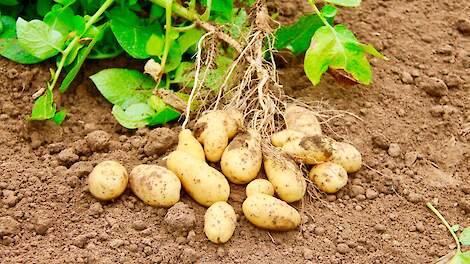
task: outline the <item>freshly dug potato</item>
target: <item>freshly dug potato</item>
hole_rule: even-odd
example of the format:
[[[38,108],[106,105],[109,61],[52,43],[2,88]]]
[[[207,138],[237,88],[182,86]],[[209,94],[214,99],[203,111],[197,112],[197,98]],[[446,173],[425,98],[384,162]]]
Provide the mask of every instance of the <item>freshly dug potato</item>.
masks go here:
[[[89,190],[93,196],[101,200],[109,200],[114,199],[120,196],[125,190],[127,186],[128,182],[128,174],[124,166],[122,166],[118,161],[104,161],[95,166],[88,178],[88,182]]]
[[[230,111],[231,112],[220,110],[212,111],[199,118],[195,125],[194,134],[198,141],[203,144],[206,158],[212,162],[216,162],[220,161],[222,155],[228,144],[229,139],[233,137],[237,133],[241,121],[238,119],[241,115],[233,114],[236,112]]]
[[[136,196],[138,197],[146,204],[157,207],[169,207],[175,204],[179,201],[180,197],[181,184],[179,178],[171,171],[163,167],[155,165],[149,165],[144,164],[136,166],[131,172],[129,179],[130,187]]]
[[[205,161],[205,155],[203,147],[201,145],[197,139],[193,136],[191,131],[188,129],[183,129],[179,134],[179,139],[177,147],[177,150],[185,152],[190,154],[202,161]]]
[[[347,184],[348,176],[346,170],[340,165],[336,164],[332,162],[326,162],[321,164],[320,164],[313,167],[310,172],[309,175],[310,180],[322,191],[328,193],[335,193],[339,191],[343,187]]]
[[[305,134],[301,132],[293,130],[287,129],[283,130],[275,133],[271,135],[271,141],[274,146],[278,147],[282,147],[288,142],[300,139],[305,136]]]
[[[301,162],[305,164],[317,164],[328,160],[332,155],[333,150],[332,146],[333,140],[325,136],[306,136],[299,139],[287,142],[281,149],[292,157],[296,160]]]
[[[286,108],[285,113],[285,117],[287,129],[296,131],[304,133],[307,136],[317,136],[322,135],[322,130],[320,124],[317,119],[313,112],[305,108],[294,105],[291,105]]]
[[[334,142],[332,145],[333,151],[329,161],[341,165],[348,173],[352,173],[357,172],[361,168],[362,164],[362,157],[360,152],[352,145],[347,143],[341,142]]]
[[[202,205],[207,207],[218,201],[227,201],[230,193],[230,189],[229,184],[224,175],[204,162],[185,152],[176,150],[169,155],[167,159],[167,167],[178,176],[185,190],[194,200]]]
[[[295,229],[300,223],[301,218],[297,210],[285,202],[274,197],[264,194],[257,194],[248,197],[243,203],[242,208],[244,214],[248,221],[261,228],[278,231],[285,231]]]
[[[289,160],[285,159],[277,159],[271,156],[265,155],[264,160],[264,166],[266,174],[268,179],[274,187],[275,191],[281,199],[287,202],[292,202],[296,201],[301,200],[304,195],[306,191],[306,182],[300,170],[295,163]]]
[[[208,208],[204,216],[204,231],[208,239],[212,242],[218,244],[227,242],[232,236],[234,232],[236,226],[237,220],[235,212],[232,206],[225,202],[221,201],[213,204]]]
[[[257,132],[253,131],[239,133],[231,142],[224,151],[220,162],[222,173],[227,177],[230,182],[237,184],[246,184],[255,178],[258,174],[261,168],[262,163],[261,138]]]
[[[226,122],[226,127],[229,138],[230,139],[231,139],[237,134],[239,130],[243,125],[243,117],[242,113],[236,110],[232,109],[228,110],[218,110],[220,111],[224,111],[226,114],[227,118],[225,122]]]
[[[258,194],[264,194],[272,196],[274,196],[274,186],[268,180],[264,179],[256,179],[252,181],[246,186],[246,197]]]

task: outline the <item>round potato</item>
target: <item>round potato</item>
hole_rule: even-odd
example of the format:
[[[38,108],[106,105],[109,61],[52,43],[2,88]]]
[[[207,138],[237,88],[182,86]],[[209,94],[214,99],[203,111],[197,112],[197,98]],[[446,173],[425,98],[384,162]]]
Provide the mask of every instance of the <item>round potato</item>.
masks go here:
[[[177,150],[185,152],[190,154],[200,160],[205,161],[205,155],[203,147],[201,145],[197,139],[193,136],[191,131],[188,129],[183,129],[179,134],[179,138],[177,148]]]
[[[155,165],[147,165],[143,164],[137,166],[131,171],[129,179],[130,187],[136,196],[142,200],[146,204],[157,207],[169,207],[175,204],[179,201],[180,197],[181,184],[179,178],[172,172],[166,168]]]
[[[186,192],[197,202],[204,206],[209,207],[214,203],[220,201],[227,201],[230,193],[230,187],[228,182],[224,175],[204,162],[185,152],[179,151],[174,151],[167,157],[167,167],[178,176]]]
[[[296,160],[301,162],[305,164],[317,164],[326,161],[331,157],[333,150],[332,146],[333,140],[325,136],[309,136],[287,142],[281,149],[292,157]]]
[[[286,108],[285,113],[286,125],[289,130],[293,130],[301,132],[307,136],[317,136],[322,135],[322,130],[320,124],[317,119],[315,113],[305,108],[294,105],[291,105]]]
[[[120,196],[125,190],[127,186],[128,182],[128,174],[124,166],[122,166],[119,162],[115,161],[104,161],[95,166],[88,178],[88,182],[89,190],[92,195],[98,199],[103,200],[111,200],[116,198]]]
[[[276,192],[281,199],[287,202],[292,202],[297,201],[302,199],[306,191],[306,182],[304,178],[302,173],[296,164],[291,161],[287,159],[280,159],[266,155],[265,154],[264,161],[264,166],[266,174],[268,179],[274,187]]]
[[[236,184],[246,184],[255,178],[258,174],[261,168],[262,162],[262,155],[260,139],[260,135],[255,132],[251,131],[249,132],[239,133],[231,142],[225,150],[222,156],[220,164],[222,173],[226,176],[229,181]]]
[[[294,130],[286,129],[275,133],[271,135],[271,141],[274,146],[278,147],[282,147],[288,142],[300,139],[305,136],[305,134],[301,132],[296,131]]]
[[[274,196],[274,191],[275,193],[274,186],[268,180],[264,179],[256,179],[252,181],[246,186],[246,197],[251,196],[257,194],[264,194],[272,196]]]
[[[295,229],[300,223],[301,218],[297,210],[285,202],[274,197],[264,194],[257,194],[248,197],[243,203],[242,208],[244,214],[248,221],[261,228],[278,231],[285,231]]]
[[[218,244],[227,242],[232,236],[234,232],[236,225],[237,221],[235,212],[233,208],[230,204],[221,201],[213,204],[208,208],[204,216],[204,231],[208,239],[212,242]]]
[[[362,157],[360,152],[352,145],[347,143],[341,142],[334,142],[332,145],[333,151],[329,161],[340,165],[349,173],[353,173],[359,171],[362,165]]]
[[[310,180],[322,191],[326,193],[335,193],[339,191],[343,187],[347,184],[348,176],[346,170],[340,165],[330,162],[327,162],[320,164],[313,167],[310,172],[309,175]]]

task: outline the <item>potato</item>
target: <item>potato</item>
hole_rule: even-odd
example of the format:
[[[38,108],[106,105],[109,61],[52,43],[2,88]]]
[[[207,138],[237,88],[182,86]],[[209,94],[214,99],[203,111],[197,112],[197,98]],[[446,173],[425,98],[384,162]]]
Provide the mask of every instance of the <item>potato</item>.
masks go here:
[[[257,194],[250,196],[243,202],[242,209],[245,216],[252,224],[261,228],[278,231],[285,231],[295,229],[300,223],[301,218],[297,210],[285,202],[274,197],[264,194]]]
[[[190,154],[200,160],[205,161],[205,155],[204,150],[198,140],[193,136],[191,131],[188,129],[183,129],[179,134],[179,139],[177,147],[177,150],[185,152]]]
[[[176,150],[170,154],[167,159],[167,167],[178,176],[186,192],[197,202],[204,206],[208,207],[218,201],[227,201],[230,193],[230,189],[229,184],[224,175],[204,162],[185,152]]]
[[[305,164],[317,164],[328,160],[332,155],[333,150],[332,146],[333,140],[325,136],[306,136],[299,139],[287,142],[281,149],[292,157],[296,160]]]
[[[229,138],[230,139],[231,139],[237,134],[239,129],[243,126],[243,115],[239,111],[232,109],[228,110],[220,110],[225,112],[227,117],[226,122],[226,127]]]
[[[347,184],[348,176],[346,170],[341,166],[337,164],[330,162],[326,162],[321,164],[320,164],[313,167],[310,172],[309,175],[310,180],[322,191],[326,193],[335,193],[339,191],[343,187]]]
[[[204,216],[204,231],[208,239],[212,242],[218,244],[227,242],[232,236],[234,232],[237,222],[236,214],[232,206],[225,202],[221,201],[213,204],[208,208]]]
[[[361,168],[362,164],[362,157],[360,152],[352,145],[347,143],[341,142],[334,142],[332,145],[333,151],[329,161],[337,164],[342,166],[348,173],[352,173],[357,172]]]
[[[179,201],[180,197],[181,184],[179,178],[171,171],[163,167],[155,165],[148,165],[145,164],[136,166],[131,172],[129,179],[130,187],[136,196],[142,200],[146,204],[157,207],[169,207],[175,204]]]
[[[271,135],[271,141],[273,145],[277,147],[281,147],[285,145],[288,142],[296,140],[301,138],[305,136],[305,134],[304,133],[293,130],[286,129],[275,133]]]
[[[292,202],[296,201],[301,200],[304,195],[306,191],[306,182],[304,178],[302,173],[295,163],[290,160],[286,159],[279,159],[265,154],[264,161],[264,166],[266,174],[268,179],[274,187],[275,191],[281,199],[287,202]]]
[[[204,145],[204,150],[207,160],[214,162],[220,161],[222,155],[228,144],[229,139],[233,137],[237,133],[241,121],[239,119],[241,115],[234,114],[234,110],[229,112],[221,110],[211,111],[199,118],[195,125],[194,134],[197,140]],[[231,113],[230,117],[228,113]]]
[[[256,179],[252,181],[246,186],[246,197],[251,196],[257,194],[264,194],[272,196],[274,196],[274,186],[268,180],[264,179]]]
[[[88,182],[89,190],[93,196],[101,200],[111,200],[116,198],[120,196],[125,190],[127,186],[128,182],[128,174],[125,168],[118,161],[104,161],[95,166],[88,178]]]
[[[245,184],[256,178],[261,168],[262,162],[261,140],[260,136],[257,132],[251,131],[249,132],[239,133],[231,142],[225,150],[222,156],[220,164],[222,173],[227,177],[230,182],[237,184]]]
[[[303,133],[307,136],[318,136],[322,135],[322,130],[320,124],[316,118],[315,113],[305,108],[294,105],[291,105],[286,108],[285,113],[285,118],[287,129],[297,131]]]

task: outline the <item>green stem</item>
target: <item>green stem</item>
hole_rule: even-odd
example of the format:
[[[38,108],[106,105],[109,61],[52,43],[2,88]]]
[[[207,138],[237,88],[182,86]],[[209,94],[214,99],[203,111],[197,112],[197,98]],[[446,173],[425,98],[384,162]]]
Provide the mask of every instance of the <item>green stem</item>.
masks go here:
[[[457,253],[459,253],[461,252],[461,248],[460,243],[457,236],[449,224],[446,220],[436,208],[429,202],[426,205],[441,221],[445,226],[451,234],[455,241],[457,246]]]
[[[205,21],[209,20],[211,11],[212,1],[213,0],[207,0],[207,7],[205,11],[201,17],[202,20]]]
[[[162,56],[161,63],[162,72],[164,72],[165,67],[168,55],[172,40],[170,35],[171,29],[171,25],[172,5],[173,1],[172,0],[168,0],[165,7],[166,13],[166,20],[165,31],[166,29],[165,38],[165,44],[163,54]]]
[[[103,4],[88,21],[85,26],[85,32],[93,25],[108,8],[113,4],[114,0],[106,0]]]
[[[171,4],[172,12],[181,17],[186,19],[187,20],[194,21],[199,20],[199,16],[196,12],[188,10],[188,9],[177,3],[173,3]],[[166,8],[169,0],[149,0],[152,2],[164,8]]]
[[[334,28],[330,25],[321,12],[317,7],[314,0],[308,0],[309,4],[311,5],[314,10],[314,11],[319,18],[320,18],[324,25],[328,27],[334,32]]]

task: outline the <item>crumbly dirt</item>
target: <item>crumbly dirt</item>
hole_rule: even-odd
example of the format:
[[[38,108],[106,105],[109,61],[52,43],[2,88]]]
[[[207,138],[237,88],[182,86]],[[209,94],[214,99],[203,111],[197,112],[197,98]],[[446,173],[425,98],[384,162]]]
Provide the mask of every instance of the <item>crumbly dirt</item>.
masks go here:
[[[215,245],[209,242],[203,232],[203,217],[205,210],[183,193],[181,207],[195,216],[195,224],[182,223],[187,232],[173,231],[166,222],[179,213],[145,205],[128,190],[114,202],[99,202],[90,195],[86,186],[86,176],[98,162],[108,159],[118,160],[130,171],[137,163],[164,164],[161,158],[166,155],[159,144],[148,145],[153,133],[146,129],[129,131],[119,126],[110,113],[111,107],[86,77],[104,67],[135,67],[135,63],[125,58],[105,62],[88,64],[74,87],[60,98],[60,105],[68,109],[71,115],[61,127],[48,123],[38,123],[26,121],[32,105],[32,96],[48,78],[48,65],[23,66],[0,59],[0,263],[339,263],[431,263],[451,250],[454,244],[446,230],[424,205],[431,200],[452,224],[470,225],[470,53],[469,18],[470,2],[463,0],[436,1],[430,0],[368,0],[358,9],[341,11],[339,21],[347,23],[361,40],[372,43],[388,57],[389,61],[372,59],[376,80],[372,86],[341,87],[328,75],[318,87],[313,87],[304,75],[301,60],[285,57],[288,63],[280,64],[280,74],[286,91],[292,96],[309,101],[323,101],[333,108],[351,112],[362,119],[347,115],[322,125],[330,136],[353,143],[363,154],[366,167],[350,177],[347,187],[336,195],[322,195],[293,205],[302,211],[302,225],[299,230],[288,232],[267,232],[254,227],[242,216],[241,205],[245,197],[244,187],[233,185],[229,201],[238,215],[238,225],[232,239],[224,245]],[[308,8],[299,0],[271,4],[270,9],[279,12],[286,22]],[[179,128],[173,125],[164,133],[166,138],[175,138]]]

